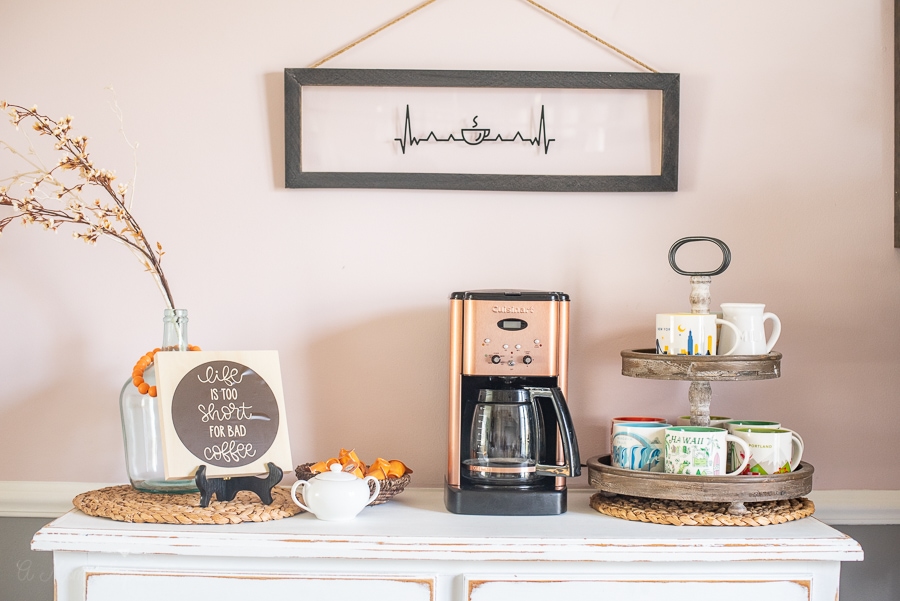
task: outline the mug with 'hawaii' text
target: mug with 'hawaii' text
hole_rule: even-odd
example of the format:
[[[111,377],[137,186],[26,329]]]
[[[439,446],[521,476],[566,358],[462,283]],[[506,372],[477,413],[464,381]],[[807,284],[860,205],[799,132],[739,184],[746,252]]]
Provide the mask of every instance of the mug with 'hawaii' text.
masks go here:
[[[693,426],[676,426],[666,429],[665,472],[671,474],[707,476],[734,476],[740,474],[748,465],[750,458],[750,448],[744,440],[727,432],[724,428]],[[743,454],[743,460],[736,470],[726,472],[727,443],[734,442]]]

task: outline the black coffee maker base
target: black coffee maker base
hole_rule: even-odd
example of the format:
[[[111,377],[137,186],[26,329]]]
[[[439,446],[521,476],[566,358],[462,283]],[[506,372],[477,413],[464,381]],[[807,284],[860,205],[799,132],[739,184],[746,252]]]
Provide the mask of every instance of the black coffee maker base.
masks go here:
[[[566,490],[524,490],[517,488],[505,490],[501,487],[462,489],[445,485],[444,498],[446,508],[452,513],[470,515],[498,515],[517,516],[540,515],[557,515],[567,512],[567,499]]]

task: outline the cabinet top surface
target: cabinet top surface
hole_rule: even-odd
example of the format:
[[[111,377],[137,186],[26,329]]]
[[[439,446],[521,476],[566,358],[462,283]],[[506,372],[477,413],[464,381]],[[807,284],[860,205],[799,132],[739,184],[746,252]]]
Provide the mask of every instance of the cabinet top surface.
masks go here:
[[[762,527],[679,527],[627,521],[599,514],[588,505],[592,491],[569,491],[568,512],[557,516],[475,516],[450,514],[443,506],[442,490],[412,488],[385,504],[366,508],[357,518],[346,522],[322,521],[307,513],[270,522],[229,525],[197,525],[133,524],[88,516],[74,509],[38,531],[31,545],[35,550],[224,556],[385,558],[482,560],[637,561],[651,559],[655,561],[734,560],[769,559],[851,561],[862,559],[862,550],[856,541],[813,518]]]

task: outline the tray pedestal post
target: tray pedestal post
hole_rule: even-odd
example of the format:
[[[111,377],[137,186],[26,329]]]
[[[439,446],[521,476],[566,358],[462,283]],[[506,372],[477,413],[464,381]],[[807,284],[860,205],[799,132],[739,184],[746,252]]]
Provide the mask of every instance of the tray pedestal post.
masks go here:
[[[710,290],[711,276],[690,276],[691,291],[690,296],[691,312],[695,314],[708,314],[711,297]]]
[[[711,387],[709,381],[691,381],[689,392],[690,411],[691,417],[690,422],[692,426],[709,426],[709,421],[711,397]],[[691,289],[690,298],[691,310],[692,314],[709,314],[709,305],[711,300],[710,285],[712,277],[705,275],[692,275],[690,279]]]
[[[710,413],[711,396],[712,394],[710,381],[691,381],[689,389],[690,413],[691,417],[690,422],[692,426],[709,426],[710,421],[709,417]]]

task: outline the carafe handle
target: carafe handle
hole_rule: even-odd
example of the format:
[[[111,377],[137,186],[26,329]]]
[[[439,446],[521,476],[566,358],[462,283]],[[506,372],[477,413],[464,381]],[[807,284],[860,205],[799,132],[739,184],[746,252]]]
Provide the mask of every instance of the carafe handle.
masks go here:
[[[567,405],[561,389],[557,387],[549,388],[532,388],[526,387],[532,398],[532,404],[535,397],[550,398],[556,415],[560,437],[562,444],[565,463],[561,465],[552,465],[536,464],[535,474],[550,476],[575,477],[581,475],[580,456],[577,440]],[[539,410],[535,406],[535,411]]]

